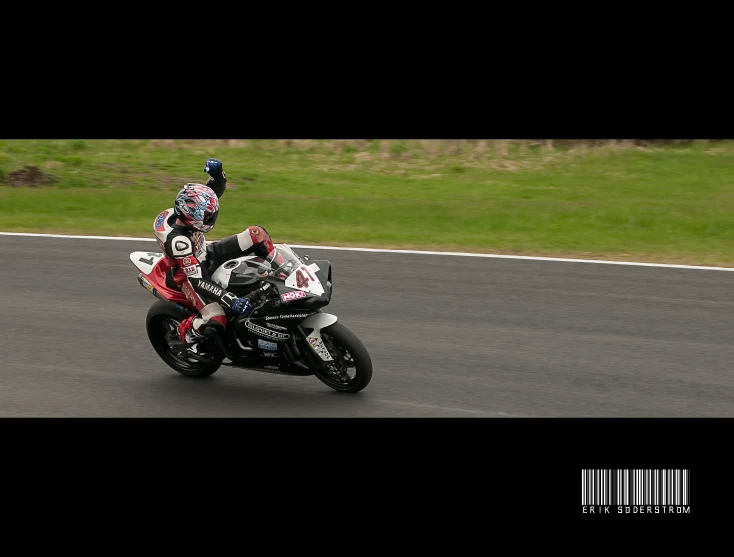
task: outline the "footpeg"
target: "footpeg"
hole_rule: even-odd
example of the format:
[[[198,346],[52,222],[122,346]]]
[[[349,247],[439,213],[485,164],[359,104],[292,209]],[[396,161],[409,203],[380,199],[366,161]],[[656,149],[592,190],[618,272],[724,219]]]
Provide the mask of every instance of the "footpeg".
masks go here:
[[[223,336],[225,332],[225,329],[223,325],[215,321],[208,323],[201,326],[199,330],[200,334],[208,338],[212,339]]]
[[[233,361],[237,358],[226,345],[224,338],[226,332],[224,326],[217,322],[212,322],[201,326],[199,330],[202,335],[207,338],[212,340],[225,356]]]

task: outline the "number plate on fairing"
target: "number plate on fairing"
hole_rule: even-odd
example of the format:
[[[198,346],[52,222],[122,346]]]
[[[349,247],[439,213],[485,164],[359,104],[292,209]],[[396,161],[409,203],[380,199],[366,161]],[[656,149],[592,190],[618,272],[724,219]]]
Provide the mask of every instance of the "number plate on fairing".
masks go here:
[[[164,257],[164,253],[142,252],[134,252],[130,254],[130,261],[145,275],[150,275],[157,264]]]
[[[316,272],[320,269],[316,263],[308,265],[301,265],[292,273],[288,277],[285,282],[285,285],[290,288],[307,292],[318,295],[324,294],[324,287],[316,276]]]

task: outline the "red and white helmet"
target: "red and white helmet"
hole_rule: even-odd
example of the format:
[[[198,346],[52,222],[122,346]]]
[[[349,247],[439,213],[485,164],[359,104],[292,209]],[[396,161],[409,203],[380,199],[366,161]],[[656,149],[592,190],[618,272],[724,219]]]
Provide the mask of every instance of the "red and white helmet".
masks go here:
[[[214,227],[218,218],[219,204],[219,200],[216,194],[210,187],[200,184],[190,184],[185,185],[179,192],[176,197],[174,205],[174,212],[188,227],[205,233],[211,231]]]

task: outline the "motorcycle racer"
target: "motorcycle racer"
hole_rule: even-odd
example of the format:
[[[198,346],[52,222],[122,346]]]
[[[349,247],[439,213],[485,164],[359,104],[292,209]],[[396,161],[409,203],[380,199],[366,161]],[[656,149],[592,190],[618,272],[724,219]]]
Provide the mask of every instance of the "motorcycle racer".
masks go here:
[[[251,226],[240,233],[207,245],[204,235],[215,227],[219,213],[219,201],[226,189],[226,178],[221,160],[209,158],[204,170],[210,177],[206,184],[188,183],[178,192],[173,206],[159,213],[154,222],[154,233],[170,267],[167,273],[166,284],[171,288],[181,290],[202,317],[194,316],[184,319],[179,328],[180,340],[188,345],[197,342],[207,327],[214,327],[221,335],[227,327],[225,307],[235,314],[247,315],[253,307],[250,295],[239,298],[214,283],[211,278],[211,271],[227,260],[253,253],[264,258],[273,253],[274,247],[266,230],[259,225]]]

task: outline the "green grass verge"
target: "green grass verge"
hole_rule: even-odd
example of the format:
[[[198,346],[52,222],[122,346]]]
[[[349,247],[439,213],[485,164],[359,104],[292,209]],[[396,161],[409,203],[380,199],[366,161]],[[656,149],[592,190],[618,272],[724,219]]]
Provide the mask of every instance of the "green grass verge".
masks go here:
[[[206,180],[203,168],[207,156],[223,159],[230,186],[224,198],[218,226],[209,237],[214,240],[256,223],[266,227],[277,242],[430,249],[719,265],[734,265],[734,141],[641,148],[626,146],[551,151],[526,143],[385,141],[80,141],[7,140],[0,142],[0,190],[6,209],[0,230],[79,234],[152,236],[152,222],[159,211],[170,206],[177,191],[185,182]],[[24,166],[35,166],[55,181],[35,187],[16,184],[16,173]]]

